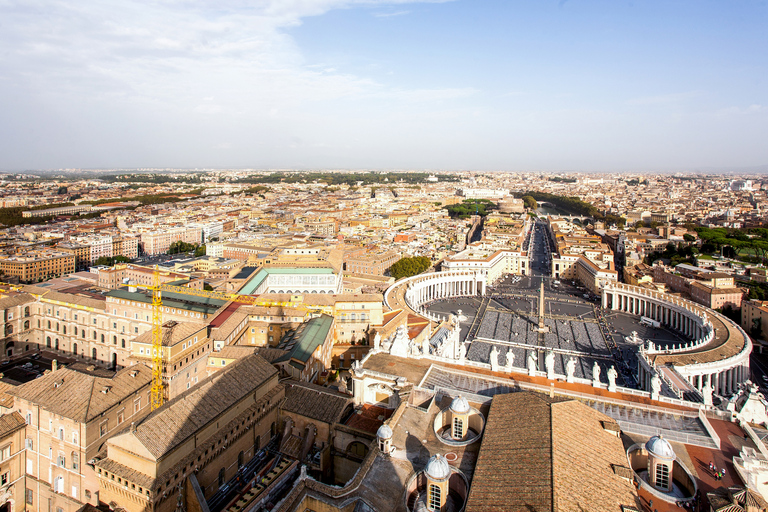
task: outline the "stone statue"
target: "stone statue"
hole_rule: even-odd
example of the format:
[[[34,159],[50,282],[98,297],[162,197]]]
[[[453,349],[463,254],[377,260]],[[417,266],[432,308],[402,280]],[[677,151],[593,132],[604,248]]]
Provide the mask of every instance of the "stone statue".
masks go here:
[[[374,350],[378,350],[382,347],[380,347],[381,343],[381,336],[379,332],[376,332],[375,336],[374,337]]]
[[[708,378],[707,380],[702,388],[702,392],[703,400],[705,406],[713,406],[712,394],[713,396],[713,389],[709,382]]]
[[[555,380],[555,356],[553,350],[548,350],[545,357],[545,365],[547,373],[547,380]]]
[[[534,376],[536,372],[537,368],[536,358],[533,350],[528,352],[527,366],[528,368],[528,376]]]
[[[600,377],[601,369],[596,360],[593,365],[592,372],[592,386],[595,387],[599,387],[600,383]]]
[[[464,363],[466,356],[467,349],[466,347],[466,343],[461,342],[459,348],[459,360]]]
[[[511,371],[513,367],[514,361],[515,356],[512,350],[513,349],[508,349],[507,353],[506,354],[506,364],[505,366],[508,371]]]
[[[659,398],[661,387],[661,380],[658,374],[654,374],[651,380],[651,400],[658,400]]]
[[[608,389],[609,392],[616,392],[617,388],[616,384],[616,380],[618,373],[613,364],[607,372],[608,382],[609,380]]]
[[[498,358],[499,352],[496,346],[494,345],[491,350],[490,355],[490,360],[491,370],[494,371],[499,371],[499,365]]]
[[[572,356],[569,359],[566,365],[566,369],[567,375],[566,382],[573,383],[575,379],[574,376],[576,364],[576,358]]]

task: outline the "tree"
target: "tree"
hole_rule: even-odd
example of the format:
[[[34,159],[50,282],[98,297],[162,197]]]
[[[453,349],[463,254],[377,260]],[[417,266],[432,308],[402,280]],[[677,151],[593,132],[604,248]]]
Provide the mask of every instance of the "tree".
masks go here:
[[[431,262],[429,258],[421,256],[409,257],[402,258],[391,266],[389,269],[389,274],[397,280],[407,277],[417,275],[427,270],[431,266]]]
[[[525,207],[534,210],[538,208],[538,206],[537,202],[533,197],[529,195],[526,195],[522,197],[522,199]]]
[[[191,252],[197,250],[198,244],[187,243],[182,241],[178,241],[171,244],[166,254],[173,254],[186,253]]]
[[[66,186],[62,186],[58,188],[57,193],[58,195],[62,195],[67,194],[68,189]]]
[[[200,245],[202,246],[197,247],[194,252],[194,256],[197,257],[205,256],[206,254],[206,246],[204,245]]]
[[[693,242],[697,239],[694,236],[687,233],[683,235],[684,240],[687,242]]]

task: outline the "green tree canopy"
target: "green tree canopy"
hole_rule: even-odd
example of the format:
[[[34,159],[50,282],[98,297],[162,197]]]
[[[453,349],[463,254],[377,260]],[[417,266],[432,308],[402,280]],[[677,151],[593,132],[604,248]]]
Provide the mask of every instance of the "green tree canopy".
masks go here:
[[[402,258],[391,266],[389,269],[389,274],[397,280],[407,277],[417,275],[427,270],[431,266],[431,262],[429,258],[421,256],[414,257],[408,257]]]

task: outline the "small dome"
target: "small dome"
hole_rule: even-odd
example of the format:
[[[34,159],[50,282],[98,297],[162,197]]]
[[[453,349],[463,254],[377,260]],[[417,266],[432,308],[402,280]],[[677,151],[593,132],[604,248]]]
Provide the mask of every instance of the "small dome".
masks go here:
[[[463,396],[459,395],[452,400],[450,407],[451,411],[458,414],[463,414],[469,412],[470,407],[466,399]]]
[[[660,435],[659,436],[655,436],[649,439],[645,446],[647,451],[652,454],[662,458],[674,459],[676,456],[669,442]]]
[[[387,425],[386,424],[382,424],[377,431],[377,437],[381,439],[391,439],[393,434],[393,432],[391,428]]]
[[[425,472],[428,477],[433,480],[443,480],[449,477],[451,470],[446,458],[438,454],[436,454],[430,458],[425,468]]]

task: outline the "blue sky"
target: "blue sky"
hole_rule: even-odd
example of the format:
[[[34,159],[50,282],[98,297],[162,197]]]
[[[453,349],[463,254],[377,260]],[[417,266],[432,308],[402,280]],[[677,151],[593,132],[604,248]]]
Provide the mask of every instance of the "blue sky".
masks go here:
[[[660,171],[754,167],[768,165],[768,7],[765,1],[493,1],[279,0],[206,2],[193,0],[142,2],[99,0],[58,1],[26,0],[0,4],[0,169],[76,168],[197,167],[531,170]]]

